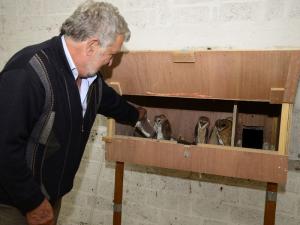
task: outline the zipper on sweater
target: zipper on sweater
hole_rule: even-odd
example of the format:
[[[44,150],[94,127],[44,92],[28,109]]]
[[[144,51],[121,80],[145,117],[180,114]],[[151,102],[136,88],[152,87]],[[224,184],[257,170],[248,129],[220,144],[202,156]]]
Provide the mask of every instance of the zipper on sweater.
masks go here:
[[[91,94],[93,91],[95,87],[96,86],[92,84],[89,88],[89,90],[87,94],[87,107],[89,106],[90,98],[91,98]],[[83,117],[81,127],[81,133],[84,133],[85,131],[84,125],[85,119],[85,118],[87,114],[85,112],[85,115]]]
[[[84,133],[84,121],[82,121],[81,129],[81,133]]]
[[[82,133],[84,133],[84,117],[82,114],[81,118],[82,116],[82,121],[80,131]],[[82,107],[81,102],[81,98],[79,90],[78,91],[78,95],[81,107],[81,112],[83,110]],[[78,88],[77,85],[76,87]]]

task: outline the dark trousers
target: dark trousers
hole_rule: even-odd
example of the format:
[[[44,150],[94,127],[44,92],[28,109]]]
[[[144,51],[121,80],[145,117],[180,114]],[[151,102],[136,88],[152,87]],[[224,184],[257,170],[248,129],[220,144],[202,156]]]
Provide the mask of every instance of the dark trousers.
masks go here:
[[[27,225],[26,218],[17,208],[11,206],[5,205],[1,205],[0,203],[0,225]],[[61,205],[61,200],[58,200],[53,206],[54,216],[55,220],[55,224],[56,224],[58,217]]]

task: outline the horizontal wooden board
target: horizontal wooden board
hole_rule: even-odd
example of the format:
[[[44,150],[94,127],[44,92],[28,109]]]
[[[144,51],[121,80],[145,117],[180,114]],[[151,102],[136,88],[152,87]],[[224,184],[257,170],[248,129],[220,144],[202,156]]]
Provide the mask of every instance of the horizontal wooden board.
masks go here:
[[[137,52],[121,53],[115,56],[113,66],[102,71],[109,82],[119,82],[124,95],[165,96],[170,97],[204,98],[207,99],[226,99],[241,100],[273,102],[275,97],[276,102],[283,102],[292,103],[294,99],[300,72],[300,51],[291,51],[285,50],[283,51],[199,51],[181,54],[171,51]],[[284,90],[279,97],[270,90]]]
[[[254,150],[242,148],[211,145],[205,144],[194,146],[181,145],[170,141],[161,141],[149,139],[121,136],[115,135],[110,142],[106,142],[106,160],[138,164],[142,165],[196,172],[254,180],[266,182],[285,183],[287,178],[287,170],[288,160],[286,155],[280,155],[276,152],[272,151]]]

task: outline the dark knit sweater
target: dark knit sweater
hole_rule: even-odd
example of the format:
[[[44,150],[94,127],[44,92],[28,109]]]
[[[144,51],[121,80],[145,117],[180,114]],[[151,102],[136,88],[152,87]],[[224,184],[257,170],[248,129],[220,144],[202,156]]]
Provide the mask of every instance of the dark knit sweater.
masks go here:
[[[41,182],[43,183],[50,197],[50,201],[54,202],[72,189],[75,174],[78,169],[89,134],[97,113],[112,117],[121,122],[133,124],[138,120],[138,113],[136,109],[125,101],[111,88],[102,80],[102,89],[99,90],[97,79],[102,79],[100,75],[91,85],[88,94],[88,104],[84,119],[82,115],[82,108],[78,89],[64,53],[60,37],[58,36],[40,44],[28,47],[15,54],[9,61],[0,74],[0,204],[6,204],[14,206],[25,213],[37,207],[45,197],[41,190]],[[36,154],[33,168],[29,168],[26,162],[25,153],[30,134],[36,122],[43,111],[45,96],[44,88],[37,75],[28,63],[34,54],[42,50],[45,52],[50,61],[45,65],[49,73],[54,95],[54,110],[56,114],[54,124],[46,146],[37,145]],[[100,108],[95,108],[99,95],[99,91],[102,91],[102,97]]]

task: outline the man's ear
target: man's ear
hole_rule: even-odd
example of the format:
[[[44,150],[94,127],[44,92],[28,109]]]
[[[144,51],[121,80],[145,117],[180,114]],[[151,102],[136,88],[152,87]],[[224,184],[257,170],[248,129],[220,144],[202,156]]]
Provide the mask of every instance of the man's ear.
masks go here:
[[[97,50],[99,47],[99,40],[95,38],[91,38],[87,40],[86,45],[86,54],[89,56],[93,55]]]

